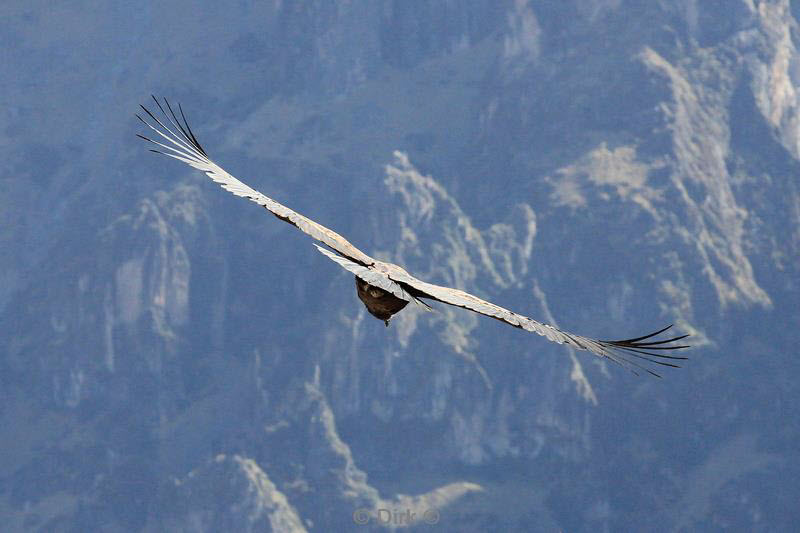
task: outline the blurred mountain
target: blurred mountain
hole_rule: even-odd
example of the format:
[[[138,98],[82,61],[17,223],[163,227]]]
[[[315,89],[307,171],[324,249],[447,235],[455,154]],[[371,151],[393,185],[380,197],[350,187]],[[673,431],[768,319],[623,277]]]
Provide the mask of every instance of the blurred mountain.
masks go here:
[[[456,531],[793,530],[800,498],[800,389],[796,381],[800,317],[800,127],[797,5],[786,0],[564,1],[334,0],[200,6],[189,2],[52,6],[11,3],[0,8],[0,84],[6,103],[0,116],[2,174],[0,253],[0,515],[7,531],[375,531],[399,527]],[[660,380],[634,376],[621,368],[469,312],[438,305],[432,314],[409,306],[386,328],[358,302],[352,277],[319,255],[305,236],[184,166],[146,151],[134,113],[151,93],[180,101],[197,136],[215,160],[249,185],[343,234],[370,255],[398,263],[425,280],[457,287],[567,330],[602,338],[626,338],[674,322],[676,332],[692,334],[691,361]]]

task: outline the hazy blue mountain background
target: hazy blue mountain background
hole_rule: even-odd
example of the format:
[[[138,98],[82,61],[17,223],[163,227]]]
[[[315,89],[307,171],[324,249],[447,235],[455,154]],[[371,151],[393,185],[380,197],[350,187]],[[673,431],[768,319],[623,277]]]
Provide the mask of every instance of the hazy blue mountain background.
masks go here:
[[[798,4],[782,0],[558,0],[322,0],[258,2],[4,2],[0,8],[0,217],[0,517],[5,531],[384,531],[376,516],[358,526],[359,510],[416,512],[418,531],[790,531],[800,519],[800,364],[797,351],[800,323],[800,72]],[[179,101],[212,158],[250,185],[338,231],[373,256],[398,262],[420,277],[466,290],[574,332],[604,338],[632,337],[670,323],[693,337],[686,368],[647,378],[468,312],[438,306],[435,314],[408,308],[386,328],[358,302],[352,277],[319,254],[301,233],[179,163],[148,152],[134,114],[151,93]]]

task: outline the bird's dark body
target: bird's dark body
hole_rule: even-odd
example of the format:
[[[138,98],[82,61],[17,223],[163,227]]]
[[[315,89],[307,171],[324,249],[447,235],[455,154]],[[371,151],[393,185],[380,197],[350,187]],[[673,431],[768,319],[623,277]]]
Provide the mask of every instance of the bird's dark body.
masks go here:
[[[355,276],[358,297],[364,304],[370,313],[375,317],[385,322],[388,327],[389,318],[404,308],[409,303],[378,287],[371,285],[357,276]]]

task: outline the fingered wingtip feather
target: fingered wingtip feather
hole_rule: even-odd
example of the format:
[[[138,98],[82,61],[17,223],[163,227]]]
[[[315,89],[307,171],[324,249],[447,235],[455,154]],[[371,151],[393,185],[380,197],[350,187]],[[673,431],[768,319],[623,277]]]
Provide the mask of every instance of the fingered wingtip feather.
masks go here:
[[[638,377],[640,374],[637,369],[648,373],[656,377],[661,378],[661,375],[642,365],[621,355],[620,353],[605,352],[603,355],[611,361],[625,368]]]
[[[616,341],[602,341],[605,342],[628,343],[636,343],[646,339],[654,337],[670,329],[674,325],[670,324],[662,329],[649,334],[634,338],[618,340]]]
[[[680,368],[677,364],[653,358],[652,354],[647,354],[646,352],[642,352],[628,349],[623,352],[619,351],[615,354],[619,357],[624,353],[625,355],[632,356],[650,363],[656,364],[669,367]]]
[[[178,103],[179,111],[183,120],[184,124],[186,127],[195,147],[204,155],[207,157],[207,155],[205,151],[197,139],[190,127],[183,111],[180,103]]]
[[[691,346],[687,345],[663,346],[651,346],[647,345],[635,344],[636,348],[641,348],[645,350],[676,350],[681,349],[688,348]],[[662,357],[668,357],[667,355]]]
[[[643,336],[628,339],[609,341],[597,341],[607,351],[606,355],[612,359],[617,359],[625,366],[631,365],[641,370],[645,370],[649,373],[660,378],[661,376],[631,359],[635,358],[651,364],[674,368],[682,368],[676,361],[688,361],[688,357],[680,355],[668,355],[661,352],[678,350],[689,348],[689,345],[678,345],[670,344],[688,337],[688,334],[661,340],[649,340],[670,329],[673,325],[671,324],[663,328]]]
[[[635,345],[631,346],[623,345],[605,345],[615,349],[624,351],[629,352],[633,352],[649,356],[658,358],[671,359],[675,359],[684,360],[689,358],[685,356],[666,355],[658,353],[654,353],[649,351],[645,349],[641,349]],[[681,347],[677,346],[673,349],[680,349]],[[661,348],[664,349],[671,349],[669,348]]]
[[[211,162],[206,153],[200,145],[193,133],[191,133],[183,115],[185,125],[181,124],[166,98],[163,106],[154,95],[150,96],[166,120],[160,119],[144,106],[140,104],[140,107],[157,126],[152,124],[138,114],[135,115],[142,123],[162,138],[168,142],[168,144],[157,142],[153,139],[143,136],[144,139],[170,152],[170,156],[190,164],[196,163]],[[169,155],[165,152],[158,150],[159,154]]]
[[[658,345],[662,345],[671,343],[676,342],[685,338],[689,337],[689,333],[685,335],[679,336],[659,341],[647,342],[635,342],[636,345],[642,347],[646,347],[649,349],[668,349],[679,348],[676,346],[672,347],[658,348]]]

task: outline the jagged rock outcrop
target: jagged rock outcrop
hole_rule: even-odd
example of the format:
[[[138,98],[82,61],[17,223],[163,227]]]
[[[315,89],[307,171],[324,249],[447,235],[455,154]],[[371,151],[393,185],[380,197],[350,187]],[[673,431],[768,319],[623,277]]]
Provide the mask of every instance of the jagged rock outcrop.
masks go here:
[[[0,117],[0,228],[0,505],[8,531],[96,531],[255,529],[324,531],[355,528],[353,513],[363,508],[373,530],[387,529],[376,520],[380,509],[441,509],[441,527],[457,530],[632,530],[657,521],[664,529],[791,530],[799,497],[796,361],[800,232],[797,5],[786,0],[678,1],[674,2],[477,0],[462,2],[384,1],[209,5],[202,13],[181,1],[149,9],[124,5],[8,6],[0,35],[5,51],[0,67],[6,105]],[[152,157],[134,136],[138,124],[132,115],[152,90],[181,101],[194,130],[214,158],[247,183],[347,236],[366,252],[400,263],[422,278],[459,287],[571,331],[603,337],[632,336],[669,322],[693,336],[689,363],[659,380],[637,379],[603,362],[459,309],[405,310],[387,328],[367,315],[354,293],[352,278],[326,262],[297,231],[168,160]]]
[[[165,516],[160,522],[158,529],[180,532],[225,531],[299,533],[307,531],[296,511],[255,461],[237,455],[231,456],[219,455],[205,465],[192,471],[183,479],[175,480],[175,486],[164,495],[161,503]]]

